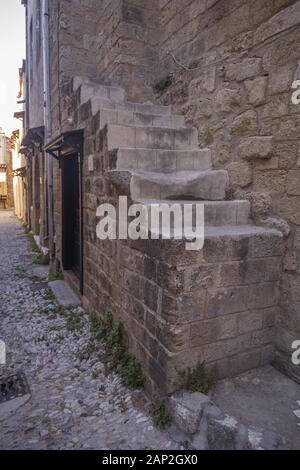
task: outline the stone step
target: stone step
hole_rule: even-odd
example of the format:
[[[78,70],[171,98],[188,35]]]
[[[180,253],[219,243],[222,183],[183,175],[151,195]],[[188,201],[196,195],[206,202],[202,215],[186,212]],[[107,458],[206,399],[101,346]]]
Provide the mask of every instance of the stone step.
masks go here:
[[[154,199],[158,200],[167,199],[179,199],[184,198],[206,200],[224,200],[228,181],[228,172],[223,170],[201,171],[184,171],[173,173],[164,173],[141,171],[123,171],[113,170],[109,172],[111,183],[119,189],[120,194],[124,194],[130,195],[133,200],[148,199]]]
[[[140,148],[185,150],[198,149],[198,133],[196,129],[192,128],[187,128],[175,129],[155,127],[114,125],[108,125],[107,139],[108,143],[108,150],[120,148]]]
[[[100,108],[100,129],[103,129],[104,125],[110,124],[130,126],[157,127],[174,129],[183,128],[185,127],[185,121],[183,116],[178,115],[174,114],[170,115],[164,115],[145,113],[134,111],[115,109]]]
[[[205,230],[205,234],[207,238],[211,238],[244,237],[244,236],[251,237],[257,237],[265,235],[273,235],[282,239],[283,237],[282,233],[275,229],[246,224],[247,225],[238,225],[234,226],[226,224],[228,225],[213,227],[208,226]]]
[[[118,86],[110,85],[103,83],[103,80],[78,76],[73,78],[73,91],[76,93],[81,86],[80,95],[80,100],[82,105],[91,99],[92,109],[92,114],[95,115],[100,109],[111,110],[116,110],[139,113],[145,115],[153,115],[157,121],[157,127],[162,125],[158,117],[165,116],[172,117],[172,106],[166,106],[150,103],[137,103],[125,101],[125,93],[124,89]],[[175,116],[174,120],[179,122],[179,119],[184,124],[184,120],[183,116]]]
[[[110,170],[139,170],[156,171],[164,173],[182,171],[203,171],[212,169],[212,161],[210,149],[200,149],[187,151],[179,150],[171,150],[149,149],[139,148],[135,149],[129,148],[122,148],[110,152]]]
[[[183,258],[185,254],[190,258],[190,262],[196,263],[205,261],[210,263],[224,261],[244,260],[248,255],[252,258],[264,258],[281,256],[283,253],[283,235],[279,230],[270,228],[257,226],[249,224],[243,225],[235,225],[211,226],[207,224],[204,227],[204,252],[195,252],[195,260],[193,260],[190,252],[186,251],[185,243],[186,239],[166,240],[165,250],[169,246],[175,245],[171,252],[166,251],[169,261],[171,256],[173,263],[177,257],[183,262]],[[130,248],[136,248],[142,251],[148,252],[149,244],[141,243],[141,240],[129,240]],[[158,248],[162,260],[164,258],[164,250],[161,244]],[[194,227],[186,228],[186,234],[194,234]],[[152,233],[157,236],[157,230],[149,230],[149,239]],[[171,230],[171,235],[175,234]]]
[[[55,297],[58,304],[66,308],[68,308],[80,306],[80,300],[79,298],[71,288],[67,282],[63,280],[59,280],[55,281],[49,282],[49,286],[51,289]]]
[[[180,204],[183,214],[183,204],[192,204],[194,208],[193,211],[193,224],[195,221],[195,208],[196,204],[200,204],[204,205],[204,220],[205,226],[221,226],[228,225],[232,226],[241,225],[246,225],[250,223],[250,202],[245,200],[223,201],[206,201],[168,200],[161,200],[161,201],[145,199],[140,199],[137,203],[143,204],[148,210],[150,217],[151,211],[151,204],[166,204],[170,206],[176,204]]]
[[[107,98],[99,96],[94,96],[91,102],[92,106],[92,114],[95,115],[99,110],[104,109],[117,110],[133,112],[145,114],[149,114],[159,116],[168,116],[172,115],[172,110],[171,106],[165,106],[148,103],[137,103],[120,100],[121,101],[113,101]]]
[[[112,102],[120,102],[124,101],[125,97],[125,91],[121,87],[104,85],[100,83],[97,80],[77,77],[75,77],[73,82],[73,86],[75,93],[80,86],[80,101],[82,105],[91,99],[92,100],[95,98],[101,97],[101,99],[108,100]]]

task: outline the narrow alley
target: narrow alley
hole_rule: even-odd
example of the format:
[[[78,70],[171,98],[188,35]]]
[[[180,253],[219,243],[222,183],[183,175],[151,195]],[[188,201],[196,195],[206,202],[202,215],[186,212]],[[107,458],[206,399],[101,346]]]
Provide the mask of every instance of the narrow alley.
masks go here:
[[[139,392],[130,392],[122,386],[117,376],[106,373],[105,364],[99,360],[99,347],[96,349],[91,336],[89,319],[80,308],[66,311],[61,316],[59,307],[54,300],[44,274],[47,270],[33,264],[35,254],[31,252],[22,227],[12,211],[0,211],[0,339],[5,342],[7,350],[7,366],[0,366],[0,379],[22,372],[27,379],[29,390],[26,403],[21,402],[19,409],[13,409],[8,414],[2,411],[3,404],[0,408],[0,449],[175,449],[179,447],[170,440],[167,434],[155,428],[149,415],[132,404]]]

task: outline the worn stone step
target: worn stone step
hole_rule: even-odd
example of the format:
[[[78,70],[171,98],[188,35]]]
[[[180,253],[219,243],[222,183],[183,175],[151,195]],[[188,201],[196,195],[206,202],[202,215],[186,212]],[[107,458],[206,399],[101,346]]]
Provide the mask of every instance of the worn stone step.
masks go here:
[[[172,263],[186,265],[185,256],[190,264],[196,264],[206,262],[212,263],[221,262],[242,261],[248,257],[255,259],[262,259],[271,257],[276,258],[282,256],[284,248],[283,239],[283,235],[279,230],[270,228],[257,226],[249,224],[243,225],[234,225],[212,226],[206,224],[204,227],[204,250],[191,252],[186,251],[186,241],[184,238],[175,240],[174,238],[165,241],[164,245],[158,244],[156,246],[147,244],[140,240],[129,240],[130,247],[146,253],[150,250],[153,257],[156,253],[160,260],[166,260]],[[150,228],[148,233],[149,238],[157,236],[157,231]],[[194,227],[187,227],[185,232],[187,235],[195,233]]]
[[[148,103],[137,103],[120,100],[121,101],[113,101],[107,98],[99,96],[94,96],[91,102],[93,115],[95,115],[100,109],[120,110],[145,114],[148,114],[160,116],[169,116],[172,114],[172,110],[171,106],[165,106]]]
[[[196,204],[200,204],[204,205],[204,218],[205,226],[226,226],[246,225],[250,223],[250,202],[245,200],[223,201],[204,201],[200,200],[198,201],[176,200],[161,200],[161,201],[145,199],[141,199],[137,202],[142,204],[147,208],[150,216],[151,210],[151,204],[166,204],[170,206],[177,204],[179,204],[183,212],[183,204],[192,204],[194,207],[194,215],[193,220],[195,220],[195,208]]]
[[[210,149],[201,149],[185,151],[181,150],[172,150],[150,149],[139,148],[135,149],[129,148],[122,148],[110,152],[110,170],[139,170],[156,171],[164,173],[182,171],[203,171],[212,169],[212,161]]]
[[[172,129],[168,128],[136,126],[112,125],[108,125],[107,137],[108,145],[108,150],[120,148],[140,148],[163,149],[186,150],[197,149],[198,145],[198,133],[196,129],[190,128]]]
[[[107,100],[113,102],[120,102],[124,101],[125,97],[125,91],[121,87],[115,86],[104,85],[98,81],[94,79],[90,79],[75,77],[73,83],[74,91],[77,91],[80,86],[80,101],[82,105],[91,99],[92,100],[96,98],[101,97],[101,99]]]
[[[72,307],[76,307],[80,305],[80,300],[73,290],[71,288],[67,282],[63,280],[59,280],[55,281],[49,282],[49,286],[51,289],[59,305],[60,305],[66,308]]]
[[[201,171],[184,171],[173,173],[164,173],[141,171],[123,171],[113,170],[109,172],[112,184],[119,188],[120,193],[129,194],[133,200],[146,199],[154,199],[158,200],[167,199],[179,199],[183,198],[207,200],[224,200],[228,181],[228,172],[223,170]]]
[[[100,129],[103,129],[104,126],[108,124],[131,126],[157,127],[174,129],[181,128],[185,128],[185,121],[183,116],[178,115],[174,114],[170,115],[162,115],[146,113],[135,111],[101,108],[100,111]]]

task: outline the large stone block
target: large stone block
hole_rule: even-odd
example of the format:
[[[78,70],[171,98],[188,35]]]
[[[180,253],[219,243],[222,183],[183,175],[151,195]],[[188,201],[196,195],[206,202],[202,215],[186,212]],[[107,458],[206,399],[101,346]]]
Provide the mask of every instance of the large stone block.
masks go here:
[[[284,247],[283,242],[283,237],[281,233],[276,230],[271,230],[263,234],[254,235],[249,244],[249,256],[256,258],[266,257],[270,256],[279,257],[283,254]]]
[[[287,173],[285,170],[274,169],[258,170],[254,169],[254,189],[260,191],[258,190],[265,191],[271,193],[285,193],[286,189]]]
[[[273,153],[273,140],[272,136],[252,136],[254,137],[249,137],[242,139],[238,149],[240,157],[250,160],[255,159],[266,159],[271,157]]]
[[[176,424],[180,430],[188,434],[192,434],[196,433],[199,427],[203,411],[204,406],[210,402],[209,397],[200,393],[190,393],[183,391],[175,394],[171,396],[168,402],[169,407],[172,415]]]
[[[254,106],[259,106],[259,105],[264,103],[266,98],[267,82],[268,81],[267,77],[261,76],[263,77],[258,77],[251,80],[248,80],[244,83],[249,103],[253,105]]]
[[[300,201],[299,197],[295,196],[287,196],[283,195],[280,199],[275,205],[275,207],[279,215],[285,219],[289,222],[298,225],[300,225]]]
[[[257,30],[254,36],[254,41],[256,44],[266,40],[272,36],[290,28],[296,25],[300,22],[300,3],[298,0],[296,3],[282,10],[260,26]]]
[[[295,169],[297,170],[291,170],[288,172],[287,179],[287,194],[293,196],[300,196],[300,169]]]
[[[295,63],[289,63],[279,67],[277,66],[271,69],[269,76],[268,94],[273,95],[280,93],[286,92],[290,92],[292,85],[295,68]]]
[[[241,102],[241,96],[238,90],[226,88],[225,88],[218,91],[215,97],[215,111],[218,112],[231,112],[233,111],[240,106]]]
[[[247,311],[249,309],[257,309],[270,307],[276,305],[278,300],[278,287],[276,283],[263,283],[259,284],[255,284],[247,286],[235,287],[224,289],[219,289],[215,291],[209,292],[207,307],[207,316],[210,318],[234,313]]]
[[[255,132],[257,129],[257,116],[255,111],[253,110],[249,110],[242,113],[235,118],[230,129],[230,133],[233,135],[240,135],[244,134],[248,132]]]
[[[238,319],[237,315],[229,315],[228,317],[212,318],[214,319],[200,321],[196,323],[191,323],[190,340],[190,344],[191,348],[195,348],[200,347],[206,344],[225,339],[233,338],[237,335],[238,331],[237,324],[238,326]]]
[[[237,81],[239,82],[256,76],[260,74],[261,70],[262,60],[261,58],[246,58],[241,61],[236,63],[232,63],[228,65],[226,65],[225,70],[225,74],[226,80],[231,81]]]
[[[248,311],[244,313],[242,313],[238,315],[238,332],[239,334],[243,334],[262,329],[263,325],[263,314],[264,310],[257,310],[253,311]]]
[[[253,179],[253,171],[252,167],[249,163],[245,162],[231,162],[227,168],[229,175],[229,179],[230,185],[245,187],[251,184]]]
[[[269,258],[250,259],[240,262],[229,262],[220,266],[219,285],[224,287],[229,286],[253,284],[260,282],[270,282],[278,280],[281,272],[281,257],[267,257]]]

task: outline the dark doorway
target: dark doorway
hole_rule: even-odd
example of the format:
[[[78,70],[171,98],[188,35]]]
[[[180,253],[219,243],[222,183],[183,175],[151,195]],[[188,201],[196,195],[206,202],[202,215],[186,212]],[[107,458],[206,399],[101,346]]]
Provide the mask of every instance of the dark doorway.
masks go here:
[[[72,271],[78,278],[81,285],[82,277],[81,232],[81,168],[80,155],[77,153],[63,157],[61,161],[62,177],[62,258],[64,270]]]

